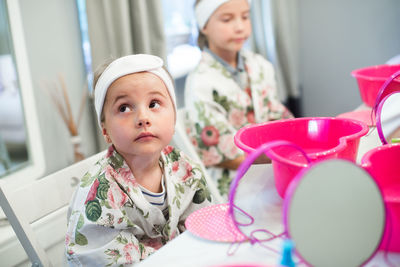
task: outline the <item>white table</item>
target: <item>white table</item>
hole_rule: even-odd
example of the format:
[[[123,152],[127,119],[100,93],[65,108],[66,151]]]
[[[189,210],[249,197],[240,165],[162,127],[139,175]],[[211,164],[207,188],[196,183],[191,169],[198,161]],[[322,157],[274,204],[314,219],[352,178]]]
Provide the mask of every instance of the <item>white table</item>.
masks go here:
[[[139,264],[140,267],[153,266],[189,266],[194,267],[199,266],[216,266],[225,264],[241,264],[278,265],[280,259],[280,255],[263,247],[259,244],[252,245],[248,242],[241,244],[233,255],[229,256],[228,253],[232,248],[229,243],[216,242],[203,239],[194,235],[188,231],[186,231],[167,244],[147,259]],[[265,188],[259,188],[260,192],[254,192],[254,187],[252,187],[252,196],[255,197],[262,191],[264,192],[263,199],[267,199],[270,204],[269,211],[270,221],[267,229],[276,234],[283,233],[282,216],[282,200],[275,191],[273,179],[273,174],[271,165],[253,165],[248,171],[246,175],[243,179],[251,177],[256,180],[261,178],[264,182]],[[384,255],[382,252],[378,252],[366,265],[371,267],[376,266],[388,266],[383,259]],[[282,241],[281,237],[265,244],[277,250],[281,251]],[[400,266],[400,254],[389,253],[389,260],[396,266]],[[303,262],[297,266],[306,266]]]
[[[277,264],[280,257],[280,255],[263,247],[259,244],[252,245],[248,242],[242,243],[237,249],[234,255],[228,256],[230,249],[234,250],[230,243],[226,243],[210,241],[196,236],[190,232],[186,231],[167,244],[149,258],[142,262],[139,266],[213,266],[231,263],[240,263]],[[260,179],[263,180],[264,187],[259,188],[258,192],[251,191],[250,196],[257,198],[262,193],[262,199],[270,203],[269,212],[270,219],[268,229],[275,234],[279,234],[283,232],[283,226],[281,222],[281,209],[283,200],[279,196],[276,191],[274,185],[272,167],[271,165],[253,165],[242,179],[251,177],[253,183]],[[282,239],[278,238],[266,244],[279,252],[281,249]],[[248,194],[249,192],[242,191],[239,193]],[[250,188],[240,186],[245,190]]]

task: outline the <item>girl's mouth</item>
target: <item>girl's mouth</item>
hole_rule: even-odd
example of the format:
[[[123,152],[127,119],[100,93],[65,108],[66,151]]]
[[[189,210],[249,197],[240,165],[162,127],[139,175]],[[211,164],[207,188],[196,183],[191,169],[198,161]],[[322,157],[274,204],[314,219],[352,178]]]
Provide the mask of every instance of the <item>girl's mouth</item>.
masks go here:
[[[154,137],[156,136],[151,133],[146,132],[139,134],[139,135],[135,140],[135,141],[142,140],[140,141],[144,140],[142,141],[153,139],[151,138],[156,138]]]

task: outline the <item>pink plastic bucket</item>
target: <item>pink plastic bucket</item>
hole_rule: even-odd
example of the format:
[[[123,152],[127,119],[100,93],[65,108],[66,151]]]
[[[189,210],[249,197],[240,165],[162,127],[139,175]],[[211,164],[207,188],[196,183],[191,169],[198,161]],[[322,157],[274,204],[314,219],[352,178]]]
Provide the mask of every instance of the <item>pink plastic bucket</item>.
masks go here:
[[[369,151],[362,157],[361,166],[368,171],[380,187],[382,191],[387,211],[385,233],[380,248],[386,250],[400,252],[400,161],[400,144],[387,144],[373,149]]]
[[[342,118],[322,117],[310,117],[308,118],[299,118],[282,120],[250,125],[242,128],[237,132],[234,139],[237,146],[245,152],[249,153],[253,151],[262,144],[274,141],[281,140],[288,141],[297,145],[304,150],[308,157],[313,161],[331,158],[341,158],[350,160],[355,162],[360,138],[368,132],[368,126],[361,122],[354,120]],[[270,149],[275,155],[272,159],[276,188],[280,196],[284,197],[287,186],[300,170],[307,166],[307,162],[304,156],[298,150],[285,146]]]
[[[386,80],[395,72],[400,70],[400,65],[377,65],[375,66],[371,66],[355,70],[351,72],[351,75],[356,78],[359,88],[360,95],[363,102],[368,106],[373,107],[376,101],[377,96],[380,89],[383,85]],[[398,90],[400,90],[400,79],[396,79],[390,86],[388,89],[388,93]]]

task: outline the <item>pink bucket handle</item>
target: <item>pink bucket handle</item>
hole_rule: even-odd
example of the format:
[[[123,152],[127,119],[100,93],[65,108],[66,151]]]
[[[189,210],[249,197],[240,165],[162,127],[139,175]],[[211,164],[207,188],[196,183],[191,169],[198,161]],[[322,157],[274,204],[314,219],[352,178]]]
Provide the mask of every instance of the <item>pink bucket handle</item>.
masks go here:
[[[373,108],[373,114],[375,114],[377,131],[380,139],[383,145],[387,144],[387,141],[383,133],[382,127],[381,116],[383,105],[387,98],[394,93],[386,90],[390,83],[399,76],[400,76],[400,71],[397,71],[388,78],[382,86],[377,96],[375,104]]]
[[[240,165],[237,171],[235,178],[232,180],[229,193],[229,208],[228,213],[231,217],[234,225],[238,231],[245,235],[245,234],[240,231],[239,227],[241,224],[235,220],[234,213],[234,208],[236,207],[234,203],[234,197],[239,183],[242,178],[250,167],[253,162],[263,153],[272,159],[279,161],[280,160],[276,158],[274,153],[268,153],[272,148],[282,146],[289,146],[294,148],[300,151],[305,158],[308,164],[310,164],[311,160],[304,150],[300,146],[288,141],[278,140],[267,143],[263,144],[255,150],[249,154],[246,158]],[[256,241],[251,239],[255,237],[250,236],[250,241]]]

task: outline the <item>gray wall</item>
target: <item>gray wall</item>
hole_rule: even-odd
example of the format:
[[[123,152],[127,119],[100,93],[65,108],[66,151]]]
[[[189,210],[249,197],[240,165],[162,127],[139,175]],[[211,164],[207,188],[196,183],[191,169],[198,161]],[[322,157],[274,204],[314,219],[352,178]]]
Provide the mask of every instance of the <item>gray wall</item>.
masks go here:
[[[303,93],[303,116],[334,116],[351,110],[362,104],[356,81],[350,74],[351,70],[372,65],[382,64],[392,57],[400,53],[400,1],[396,0],[299,0],[299,33],[300,45],[299,49],[300,59],[300,77]]]
[[[79,108],[83,87],[85,83],[85,75],[78,19],[78,14],[75,1],[69,0],[20,0],[20,6],[31,73],[35,98],[37,102],[39,121],[44,148],[46,164],[46,174],[67,166],[73,162],[73,152],[68,131],[47,93],[43,88],[43,82],[56,82],[59,74],[64,74],[73,111],[76,117]],[[95,128],[93,123],[94,119],[91,112],[91,101],[88,100],[84,116],[78,129],[81,134],[84,154],[88,156],[96,152]]]

